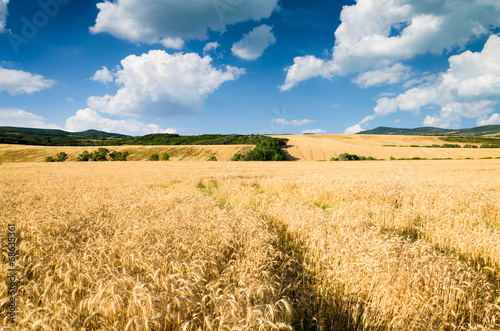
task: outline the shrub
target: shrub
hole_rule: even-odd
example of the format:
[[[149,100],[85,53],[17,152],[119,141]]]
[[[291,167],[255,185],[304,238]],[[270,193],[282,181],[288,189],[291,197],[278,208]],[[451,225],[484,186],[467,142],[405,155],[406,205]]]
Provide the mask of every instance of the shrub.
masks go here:
[[[91,154],[87,151],[86,150],[84,151],[77,157],[77,161],[89,161],[91,158]]]
[[[159,154],[155,153],[156,154],[152,154],[149,159],[149,161],[159,161]]]
[[[332,161],[363,161],[368,160],[372,161],[373,160],[377,160],[376,158],[369,156],[367,157],[363,156],[359,156],[355,154],[344,153],[342,154],[341,154],[337,157],[333,157],[329,160]]]
[[[215,155],[210,156],[207,160],[208,161],[217,161],[217,159]]]
[[[500,145],[492,144],[484,144],[479,148],[500,148]]]
[[[128,151],[122,152],[118,152],[114,151],[108,155],[111,157],[112,161],[126,161],[127,157],[129,156],[129,152]]]
[[[54,158],[49,156],[49,158],[48,156],[45,160],[45,162],[55,162],[55,159]]]
[[[245,160],[245,156],[244,154],[236,153],[231,159],[231,161],[243,161]]]
[[[390,160],[396,160],[396,158],[392,156],[391,155]]]
[[[169,154],[165,153],[162,155],[162,161],[168,161],[170,157]]]
[[[106,148],[102,148],[102,147],[100,148],[92,153],[91,152],[91,157],[92,161],[107,161],[107,155],[109,152],[110,151]]]
[[[461,148],[461,145],[457,144],[443,144],[442,147],[445,148]]]
[[[462,147],[464,148],[478,148],[478,146],[477,145],[467,144]]]
[[[66,153],[65,152],[61,152],[56,155],[56,162],[64,162],[66,161],[68,157]]]

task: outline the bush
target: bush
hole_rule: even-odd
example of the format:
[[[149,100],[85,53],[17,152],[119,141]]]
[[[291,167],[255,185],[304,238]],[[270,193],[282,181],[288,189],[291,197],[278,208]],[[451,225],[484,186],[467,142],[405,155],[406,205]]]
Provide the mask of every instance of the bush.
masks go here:
[[[129,156],[129,152],[128,151],[122,152],[118,152],[114,151],[108,155],[111,157],[112,161],[126,161],[128,156]]]
[[[149,161],[159,161],[159,154],[155,153],[156,154],[152,154],[149,159]]]
[[[464,148],[478,148],[478,146],[477,145],[467,144],[462,147]]]
[[[217,161],[217,159],[215,155],[210,156],[207,160],[208,161]]]
[[[462,148],[461,145],[457,144],[443,144],[442,147],[445,148]]]
[[[370,161],[377,160],[376,158],[369,156],[367,157],[363,156],[359,156],[355,154],[354,154],[345,153],[341,154],[337,157],[333,157],[329,160],[332,161],[364,161],[368,160]]]
[[[169,154],[165,153],[162,155],[162,161],[168,161],[170,157],[169,158]]]
[[[246,155],[238,153],[236,153],[231,159],[231,161],[245,161],[245,159]]]
[[[45,160],[45,162],[62,162],[66,161],[68,157],[66,153],[64,152],[60,152],[54,157],[47,157]]]
[[[66,161],[68,157],[66,153],[65,152],[61,152],[56,155],[56,162],[64,162]]]
[[[91,154],[87,151],[86,150],[84,151],[77,157],[77,161],[89,161],[91,158]]]
[[[492,144],[484,144],[479,148],[500,148],[500,145]]]
[[[98,150],[91,153],[91,157],[92,161],[107,161],[107,155],[109,152],[110,151],[106,148],[101,148],[98,148]]]

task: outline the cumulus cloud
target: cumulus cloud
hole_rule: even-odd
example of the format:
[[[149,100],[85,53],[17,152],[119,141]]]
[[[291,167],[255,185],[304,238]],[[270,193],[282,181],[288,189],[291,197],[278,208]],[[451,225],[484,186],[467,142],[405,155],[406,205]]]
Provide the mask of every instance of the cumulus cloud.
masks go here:
[[[390,66],[379,69],[367,71],[361,74],[355,79],[352,81],[362,88],[366,88],[374,86],[379,86],[385,84],[395,84],[399,83],[408,79],[410,75],[411,68],[396,62],[393,66]]]
[[[477,121],[477,125],[481,126],[492,125],[500,125],[500,114],[497,113],[493,113],[489,118],[487,117],[482,118]]]
[[[363,129],[360,124],[356,124],[356,125],[349,127],[343,132],[346,134],[355,134],[360,132],[364,130]]]
[[[308,129],[306,130],[302,130],[301,134],[323,134],[327,133],[327,131],[322,129]]]
[[[204,46],[203,51],[204,54],[209,53],[217,49],[220,45],[218,42],[209,42]]]
[[[458,55],[450,57],[449,61],[450,65],[448,70],[438,75],[434,81],[426,81],[393,98],[386,97],[378,99],[377,105],[374,109],[374,114],[363,120],[360,124],[364,124],[378,116],[384,116],[400,111],[412,112],[418,115],[424,106],[437,106],[441,108],[439,113],[427,116],[424,121],[424,125],[450,128],[459,126],[463,118],[477,119],[477,123],[484,123],[488,121],[487,115],[493,112],[500,98],[500,45],[500,37],[492,34],[489,38],[481,52],[466,51]],[[491,121],[495,121],[496,117],[494,115]]]
[[[331,79],[335,70],[335,66],[332,61],[326,62],[321,59],[316,58],[315,56],[309,55],[310,56],[298,57],[294,58],[294,64],[291,66],[284,69],[287,73],[285,84],[281,86],[278,86],[281,91],[287,91],[291,89],[295,86],[300,82],[311,78],[320,76],[327,79]]]
[[[264,24],[254,28],[250,33],[244,35],[244,36],[241,40],[233,44],[231,49],[233,54],[243,59],[248,60],[255,60],[262,56],[265,50],[271,45],[276,44],[276,39],[272,31],[272,27]]]
[[[275,118],[277,119],[273,119],[273,122],[278,125],[282,125],[301,126],[307,124],[313,123],[314,121],[309,119],[293,120],[288,120],[280,118]]]
[[[7,91],[10,95],[26,94],[30,94],[51,87],[55,84],[55,80],[45,79],[43,76],[34,74],[20,70],[5,69],[0,67],[0,91]]]
[[[222,83],[235,80],[244,73],[244,69],[228,66],[218,69],[211,65],[212,59],[208,56],[202,57],[194,53],[182,54],[184,53],[169,54],[162,50],[153,50],[140,56],[131,55],[121,61],[122,68],[114,73],[114,82],[121,86],[116,95],[92,96],[87,101],[89,108],[101,112],[114,115],[138,116],[142,114],[153,114],[157,116],[166,116],[178,114],[194,113],[202,109],[204,102],[208,96],[216,91]]]
[[[342,22],[335,32],[335,43],[332,60],[324,61],[325,68],[331,71],[330,75],[344,75],[361,72],[400,62],[412,58],[417,55],[429,53],[440,54],[444,51],[464,47],[470,40],[488,34],[491,29],[500,26],[500,2],[496,1],[470,0],[437,0],[433,1],[411,0],[400,1],[390,0],[358,0],[355,5],[343,7],[340,18]],[[301,80],[294,80],[295,85],[303,80],[318,76],[324,76],[318,69],[314,68],[316,73],[304,74]],[[288,75],[293,74],[295,63],[288,71]]]
[[[45,118],[41,116],[19,109],[10,109],[0,108],[0,126],[30,127],[31,128],[40,128],[61,129],[54,124],[47,124]]]
[[[152,124],[145,124],[134,119],[120,120],[114,120],[102,117],[99,113],[91,109],[87,108],[76,111],[78,112],[74,115],[66,120],[65,130],[73,132],[77,132],[94,129],[110,132],[134,135],[142,135],[152,133],[174,133],[177,131],[171,128],[163,130],[158,125]]]
[[[108,68],[104,66],[101,67],[103,68],[99,70],[89,79],[99,82],[104,83],[108,83],[113,81],[114,80],[112,75]]]
[[[0,33],[2,33],[5,31],[5,27],[7,14],[7,6],[9,2],[9,0],[0,0]]]
[[[180,1],[150,0],[146,1],[138,0],[122,0],[110,1],[106,0],[97,4],[99,12],[94,26],[89,29],[93,33],[108,33],[117,38],[136,43],[145,43],[149,44],[162,43],[167,47],[179,49],[183,40],[190,39],[206,39],[208,30],[223,32],[228,24],[229,25],[250,20],[258,21],[264,18],[268,18],[278,7],[278,0],[256,0],[234,1],[212,0]]]
[[[184,40],[180,38],[172,38],[168,37],[160,40],[160,42],[164,47],[173,49],[178,50],[182,49],[184,46]]]

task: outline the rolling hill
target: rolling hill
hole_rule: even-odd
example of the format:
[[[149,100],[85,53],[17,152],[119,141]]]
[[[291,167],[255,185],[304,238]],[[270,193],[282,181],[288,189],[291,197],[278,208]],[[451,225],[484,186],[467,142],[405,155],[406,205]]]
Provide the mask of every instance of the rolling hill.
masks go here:
[[[465,129],[445,129],[433,127],[423,127],[412,129],[401,128],[385,127],[378,127],[374,129],[360,132],[357,134],[385,135],[423,135],[440,136],[447,135],[462,136],[460,135],[469,136],[495,136],[500,135],[500,125],[490,125],[486,126],[482,126],[473,128]]]

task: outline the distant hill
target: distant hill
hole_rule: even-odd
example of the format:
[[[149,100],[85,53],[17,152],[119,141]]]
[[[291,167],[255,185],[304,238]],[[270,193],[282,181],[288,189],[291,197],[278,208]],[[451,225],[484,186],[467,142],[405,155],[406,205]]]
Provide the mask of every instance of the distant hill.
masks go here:
[[[360,132],[358,134],[387,135],[422,135],[443,136],[447,135],[458,136],[484,136],[489,135],[491,136],[500,135],[500,125],[489,125],[466,129],[446,129],[431,127],[423,127],[412,129],[401,128],[383,127],[378,127],[374,129]]]
[[[130,136],[126,135],[95,130],[88,130],[80,132],[69,132],[61,130],[55,129],[41,129],[33,128],[11,127],[4,127],[0,127],[0,135],[5,136],[12,135],[17,136],[21,135],[23,136],[27,135],[42,136],[61,136],[65,137],[88,138],[98,139],[107,138],[124,138]]]
[[[149,146],[172,145],[256,145],[260,143],[273,141],[279,145],[286,145],[286,140],[259,135],[233,135],[207,134],[195,136],[181,136],[177,134],[149,134],[142,136],[130,136],[93,130],[89,130],[82,132],[68,132],[61,130],[8,127],[0,127],[0,144],[13,144],[26,145],[49,146],[112,146],[135,145]]]

